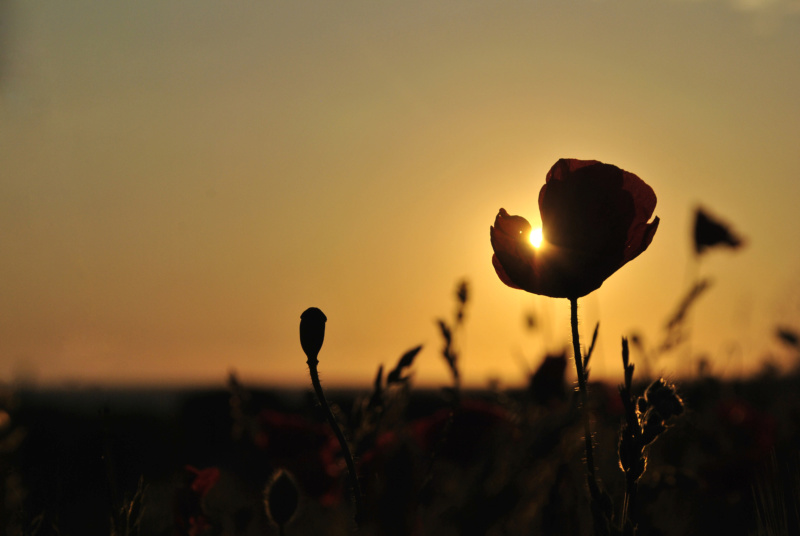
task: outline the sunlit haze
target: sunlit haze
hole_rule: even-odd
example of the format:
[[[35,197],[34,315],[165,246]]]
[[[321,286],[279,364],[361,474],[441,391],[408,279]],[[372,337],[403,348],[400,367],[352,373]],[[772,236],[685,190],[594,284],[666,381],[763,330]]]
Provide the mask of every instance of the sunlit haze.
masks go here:
[[[675,379],[693,372],[703,356],[716,374],[731,376],[759,371],[767,360],[788,369],[797,357],[774,336],[778,325],[800,330],[800,151],[800,12],[795,1],[558,1],[250,2],[26,2],[0,2],[0,382],[79,385],[137,383],[222,384],[231,369],[248,384],[305,386],[309,376],[298,338],[299,315],[309,306],[319,307],[329,319],[318,368],[325,384],[368,386],[380,364],[392,366],[407,349],[424,344],[414,366],[417,385],[440,386],[450,382],[436,318],[453,319],[457,282],[469,280],[465,325],[457,340],[465,386],[521,385],[546,355],[569,346],[569,301],[536,296],[507,287],[495,275],[488,231],[501,207],[539,227],[538,195],[548,169],[561,157],[601,160],[637,174],[657,192],[660,226],[650,247],[579,303],[584,341],[601,322],[591,378],[621,381],[620,340],[636,332],[650,349],[661,343],[665,322],[696,279],[709,276],[713,284],[689,313],[690,338],[651,366]],[[748,240],[741,250],[713,250],[696,260],[690,239],[694,210],[701,204]]]

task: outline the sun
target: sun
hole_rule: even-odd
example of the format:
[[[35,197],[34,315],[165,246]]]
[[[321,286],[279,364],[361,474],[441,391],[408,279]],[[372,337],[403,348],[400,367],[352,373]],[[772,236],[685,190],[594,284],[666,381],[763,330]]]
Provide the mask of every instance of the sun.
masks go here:
[[[531,243],[535,248],[539,248],[543,241],[543,232],[542,228],[533,228],[529,236],[529,239]]]

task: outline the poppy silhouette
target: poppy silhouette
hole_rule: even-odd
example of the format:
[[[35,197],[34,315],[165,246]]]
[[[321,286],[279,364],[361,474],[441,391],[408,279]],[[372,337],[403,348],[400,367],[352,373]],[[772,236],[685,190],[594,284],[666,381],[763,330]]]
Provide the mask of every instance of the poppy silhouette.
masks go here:
[[[579,298],[599,288],[605,279],[643,252],[650,245],[659,223],[658,217],[649,222],[656,205],[656,197],[651,187],[635,175],[615,166],[591,160],[560,159],[549,171],[539,195],[539,205],[543,227],[543,244],[537,249],[528,241],[532,226],[524,217],[510,215],[501,208],[489,233],[494,253],[492,262],[499,277],[507,286],[550,297]]]

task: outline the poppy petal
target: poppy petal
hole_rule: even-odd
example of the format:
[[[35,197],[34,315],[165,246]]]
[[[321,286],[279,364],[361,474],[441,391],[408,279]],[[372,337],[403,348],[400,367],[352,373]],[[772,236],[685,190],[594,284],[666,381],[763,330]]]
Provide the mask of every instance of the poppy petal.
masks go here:
[[[632,229],[630,238],[625,250],[625,255],[623,261],[624,264],[635,258],[644,251],[645,251],[652,241],[660,221],[659,217],[655,217],[652,223],[638,225]]]
[[[493,255],[492,259],[492,263],[498,276],[504,284],[512,288],[519,289],[523,289],[518,286],[509,278],[497,257],[497,255]]]
[[[490,239],[494,251],[493,264],[501,280],[511,287],[531,291],[531,282],[535,280],[533,273],[534,269],[534,253],[533,248],[528,239],[531,228],[530,223],[523,217],[509,215],[502,207],[496,217],[494,226],[490,227]]]
[[[549,241],[563,247],[593,253],[615,254],[621,257],[630,224],[635,215],[634,197],[623,188],[625,182],[624,171],[617,167],[595,161],[580,161],[572,159],[561,159],[547,173],[546,183],[540,192],[539,203],[544,229]]]

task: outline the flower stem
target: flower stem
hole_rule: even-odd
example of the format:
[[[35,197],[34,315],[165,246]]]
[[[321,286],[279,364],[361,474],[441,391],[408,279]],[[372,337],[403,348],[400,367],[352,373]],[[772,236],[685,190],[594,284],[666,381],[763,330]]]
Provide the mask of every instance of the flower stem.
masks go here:
[[[317,368],[318,360],[314,357],[309,356],[307,361],[313,386],[316,394],[325,414],[329,424],[336,436],[342,450],[348,470],[348,477],[354,498],[355,506],[355,518],[356,524],[360,526],[363,519],[364,512],[362,495],[360,486],[353,457],[348,444],[340,427],[326,399],[320,382]]]
[[[570,298],[572,338],[575,364],[578,379],[579,393],[579,397],[584,427],[585,450],[586,454],[585,458],[587,470],[587,482],[589,487],[591,498],[596,507],[600,505],[600,493],[595,471],[595,467],[593,453],[593,441],[591,431],[587,401],[588,399],[586,381],[586,374],[584,367],[583,358],[580,347],[579,330],[578,332],[577,298]]]

